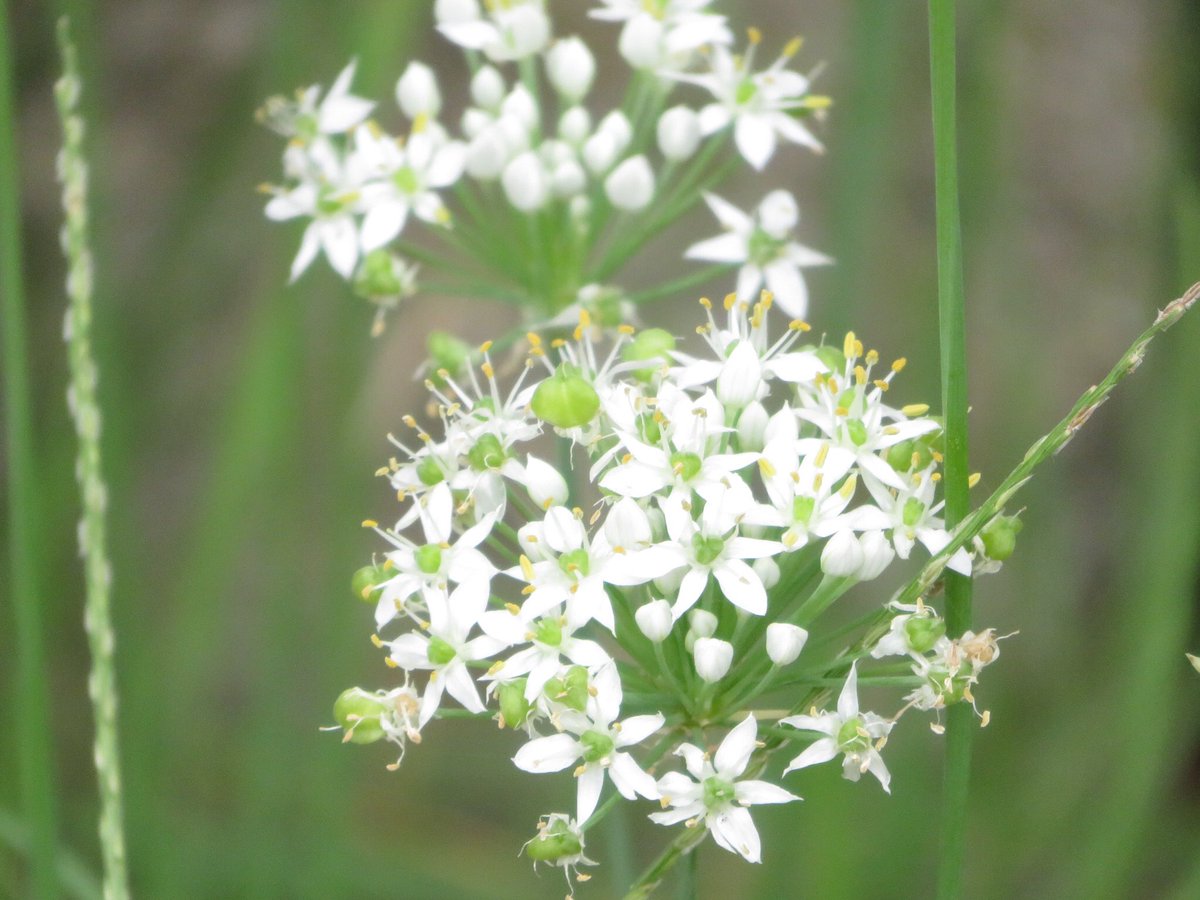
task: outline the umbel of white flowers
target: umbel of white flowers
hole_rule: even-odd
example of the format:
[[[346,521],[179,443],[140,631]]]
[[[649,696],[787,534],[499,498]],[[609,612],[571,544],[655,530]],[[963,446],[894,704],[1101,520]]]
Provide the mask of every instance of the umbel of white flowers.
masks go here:
[[[886,364],[852,332],[838,345],[808,341],[809,326],[793,319],[779,336],[770,335],[771,294],[747,303],[732,292],[721,317],[706,300],[700,352],[687,352],[663,329],[599,329],[584,311],[570,340],[527,335],[525,362],[508,390],[499,385],[490,344],[429,374],[437,432],[406,416],[407,437],[392,439],[399,451],[380,471],[402,504],[390,525],[367,521],[384,542],[375,561],[355,574],[354,593],[374,606],[374,642],[401,677],[392,689],[343,693],[334,712],[348,741],[390,740],[403,752],[448,715],[492,718],[521,735],[510,751],[516,768],[535,774],[572,773],[574,809],[548,814],[526,850],[533,859],[573,870],[583,863],[587,831],[617,802],[656,802],[655,823],[707,829],[720,846],[757,863],[762,848],[749,808],[798,798],[779,783],[784,774],[837,759],[851,781],[868,772],[888,791],[891,777],[880,751],[903,714],[939,711],[948,704],[973,701],[977,677],[1000,651],[991,630],[951,640],[933,607],[884,605],[857,640],[838,635],[822,616],[853,584],[881,577],[895,558],[942,550],[948,540],[938,495],[941,431],[925,405],[890,402],[905,359]],[[958,572],[992,570],[1012,552],[1016,520],[999,517],[971,553],[959,551],[950,562]],[[902,687],[892,715],[866,711],[858,694],[876,680]],[[536,456],[534,440],[555,435],[572,470]],[[755,763],[751,759],[780,750],[791,758],[780,776]],[[835,707],[821,709],[830,680],[842,683]],[[780,719],[765,742],[758,742],[760,720]]]
[[[628,318],[633,303],[663,295],[659,285],[631,293],[610,281],[646,244],[705,198],[729,234],[693,247],[686,256],[739,271],[738,295],[750,301],[764,282],[789,315],[806,315],[807,293],[801,270],[830,260],[793,240],[799,218],[794,198],[778,189],[752,215],[743,214],[710,192],[735,169],[729,150],[758,171],[766,167],[781,142],[822,150],[808,123],[823,114],[829,100],[812,94],[808,77],[787,67],[801,46],[795,39],[764,69],[755,62],[762,35],[750,28],[745,50],[734,52],[734,34],[706,0],[603,0],[590,11],[594,19],[620,24],[619,50],[631,69],[625,101],[606,111],[586,105],[597,74],[596,57],[580,36],[556,37],[545,2],[530,0],[481,5],[475,0],[440,0],[433,6],[440,34],[461,48],[472,73],[468,100],[458,122],[443,122],[443,95],[436,72],[419,61],[410,62],[396,82],[395,103],[408,125],[395,135],[372,117],[378,104],[352,93],[355,63],[348,65],[325,92],[318,85],[266,102],[259,118],[286,138],[282,184],[265,186],[268,218],[305,223],[290,278],[299,278],[319,256],[383,313],[418,291],[418,276],[429,290],[516,303],[532,322],[558,317],[572,325],[581,306],[609,325]]]

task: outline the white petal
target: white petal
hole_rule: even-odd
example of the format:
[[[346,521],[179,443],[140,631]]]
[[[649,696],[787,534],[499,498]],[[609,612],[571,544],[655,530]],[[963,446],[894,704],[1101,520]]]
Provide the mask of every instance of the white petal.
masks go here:
[[[658,799],[659,793],[655,779],[643,770],[628,753],[614,753],[608,772],[614,785],[626,799],[634,799],[636,794],[651,800]]]
[[[604,780],[604,768],[593,764],[588,766],[578,778],[577,799],[577,821],[584,824],[591,816],[597,806]]]
[[[713,574],[716,578],[725,596],[730,602],[749,613],[761,616],[767,612],[767,595],[762,583],[752,568],[740,559],[729,559],[713,569]]]
[[[831,738],[822,738],[812,744],[790,762],[784,771],[785,775],[794,770],[824,763],[834,758],[837,754],[836,742]]]
[[[557,734],[548,737],[538,738],[527,743],[521,747],[513,758],[514,764],[522,770],[533,773],[544,773],[561,771],[576,761],[580,755],[580,745],[574,736],[567,734]]]
[[[768,117],[752,113],[743,113],[737,117],[735,128],[735,142],[741,155],[756,169],[761,171],[766,165],[775,151],[776,141],[775,131]]]
[[[709,828],[718,844],[726,849],[741,855],[750,863],[761,863],[761,842],[748,809],[735,807],[710,817]]]
[[[746,242],[742,236],[734,233],[728,233],[699,242],[689,247],[685,253],[685,258],[722,263],[741,263],[747,259],[748,253]]]
[[[798,268],[789,260],[776,260],[765,266],[764,273],[767,287],[773,294],[777,305],[786,313],[793,318],[803,319],[807,315],[808,299],[808,292],[806,284]]]
[[[734,785],[735,794],[738,802],[744,806],[764,804],[780,804],[802,799],[801,798],[776,785],[760,780],[748,780],[739,782]]]
[[[652,714],[629,717],[621,723],[621,729],[615,740],[615,745],[619,748],[630,746],[638,743],[656,732],[663,726],[665,719],[662,714]]]
[[[852,666],[838,700],[837,710],[839,715],[844,721],[856,717],[859,712],[859,703],[857,695],[857,674],[855,662]]]
[[[757,732],[757,724],[753,715],[749,715],[726,736],[719,747],[713,760],[715,769],[721,777],[731,779],[741,774],[745,769],[755,748]]]

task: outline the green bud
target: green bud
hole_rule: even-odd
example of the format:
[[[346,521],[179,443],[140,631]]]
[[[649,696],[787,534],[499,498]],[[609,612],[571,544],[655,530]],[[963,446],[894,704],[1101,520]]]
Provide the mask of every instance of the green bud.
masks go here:
[[[429,647],[427,651],[430,662],[437,666],[443,666],[451,662],[456,657],[456,651],[450,644],[440,637],[435,636],[430,639]]]
[[[390,573],[381,566],[369,565],[357,570],[352,577],[351,586],[354,596],[367,603],[378,603],[382,592],[377,586],[390,579]]]
[[[923,470],[932,462],[932,451],[928,445],[919,439],[902,441],[887,450],[886,459],[888,463],[896,472],[907,473],[910,469]],[[914,453],[917,458],[914,467]]]
[[[596,416],[600,406],[600,399],[594,388],[575,366],[565,363],[559,366],[555,373],[538,385],[531,402],[532,412],[542,420],[558,428],[571,428],[586,425]]]
[[[432,331],[427,338],[427,348],[432,366],[435,371],[443,369],[453,374],[460,372],[464,369],[470,359],[471,349],[468,345],[456,337],[444,331]]]
[[[970,685],[970,675],[969,668],[962,668],[952,679],[946,669],[931,669],[927,675],[930,685],[947,706],[964,701],[965,693]]]
[[[696,453],[678,451],[671,454],[669,460],[672,467],[682,480],[689,481],[701,472],[702,460]]]
[[[535,862],[554,862],[581,854],[583,847],[579,836],[572,832],[565,820],[554,820],[534,837],[525,847],[526,854]]]
[[[1010,558],[1015,550],[1017,536],[1024,524],[1016,517],[998,516],[989,523],[983,530],[981,534],[985,552],[989,559],[1002,562]]]
[[[526,699],[524,695],[528,679],[523,677],[502,683],[497,690],[500,712],[504,725],[515,730],[523,726],[532,709],[532,705]]]
[[[437,461],[431,456],[425,456],[417,466],[417,475],[422,484],[431,487],[438,484],[444,480],[445,475]]]
[[[580,735],[579,739],[584,748],[582,756],[585,761],[591,763],[599,762],[610,754],[615,747],[613,739],[603,732],[589,730]]]
[[[333,711],[335,720],[344,731],[351,742],[363,744],[372,743],[381,739],[385,736],[380,720],[381,715],[387,711],[386,703],[373,694],[357,687],[344,690],[335,701]]]
[[[905,635],[909,645],[915,652],[923,654],[931,650],[939,639],[946,634],[946,626],[943,619],[933,616],[919,616],[915,615],[906,620],[904,625]]]
[[[484,433],[476,442],[467,453],[469,464],[477,471],[500,468],[507,458],[498,438],[490,433]]]
[[[354,289],[358,295],[366,298],[394,296],[404,293],[405,288],[392,256],[388,251],[380,249],[371,252],[365,256],[355,276]]]
[[[560,556],[558,562],[563,572],[570,575],[577,572],[583,576],[588,576],[590,569],[590,557],[585,549],[576,549],[565,553]]]
[[[547,697],[570,708],[580,711],[585,711],[589,695],[588,690],[588,674],[586,668],[579,666],[572,666],[562,679],[552,678],[547,682],[544,693]]]
[[[846,364],[846,357],[840,348],[827,344],[823,344],[815,349],[815,353],[819,360],[833,373],[840,373],[844,372]]]
[[[736,799],[736,791],[733,783],[712,775],[703,782],[703,800],[707,809],[719,809],[734,803]]]
[[[640,332],[623,348],[622,357],[624,361],[645,361],[654,363],[646,368],[634,370],[634,376],[641,381],[649,381],[657,371],[662,362],[671,363],[671,352],[675,349],[676,341],[672,334],[661,328],[650,328]]]
[[[414,555],[415,561],[420,571],[427,575],[434,575],[440,570],[442,562],[442,550],[439,545],[430,543],[418,548]]]
[[[725,542],[722,538],[715,536],[704,536],[699,533],[692,536],[692,545],[695,558],[700,565],[709,565],[716,561],[724,550]]]

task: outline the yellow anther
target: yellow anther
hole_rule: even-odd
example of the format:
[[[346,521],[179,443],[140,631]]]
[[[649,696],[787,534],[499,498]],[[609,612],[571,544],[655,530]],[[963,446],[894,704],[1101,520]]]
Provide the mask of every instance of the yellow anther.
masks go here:
[[[864,352],[864,348],[861,341],[856,340],[854,346],[854,351],[853,356],[857,358],[863,356]]]
[[[791,57],[796,55],[800,50],[803,44],[803,37],[798,35],[788,42],[783,51],[783,55],[786,57]]]
[[[865,360],[868,366],[873,366],[879,362],[879,355],[877,351],[871,348],[866,355]]]
[[[724,296],[723,305],[725,310],[729,311],[733,309],[737,301],[737,297],[736,293],[729,293]]]
[[[901,411],[904,415],[912,417],[915,416],[921,416],[927,413],[930,409],[929,404],[919,403],[917,404],[909,404],[902,407]]]
[[[538,347],[542,344],[542,340],[540,336],[533,332],[527,332],[526,337],[527,341],[534,347]]]
[[[849,411],[846,407],[842,406],[837,406],[834,411],[836,416],[845,417],[849,415]]]
[[[516,604],[510,602],[505,604],[505,608],[513,615],[519,615],[522,609]]]
[[[418,438],[423,442],[428,443],[432,441],[431,436],[427,433],[422,431],[417,433]]]
[[[711,301],[706,297],[702,297],[697,301],[702,307],[706,309],[711,310],[712,306]]]
[[[633,458],[632,453],[627,453],[622,456],[621,461],[622,464],[627,464],[631,462]]]
[[[822,444],[816,455],[814,462],[817,468],[822,468],[828,456],[830,444]]]
[[[417,428],[416,422],[413,416],[407,414],[402,417],[402,422],[408,427],[413,428]]]
[[[944,461],[944,456],[936,450],[930,452],[934,461],[940,464]]]
[[[399,664],[393,659],[389,656],[384,658],[385,665],[390,668],[398,668]]]
[[[819,492],[823,483],[824,473],[817,473],[813,479],[813,492]]]
[[[487,379],[491,379],[495,377],[495,373],[494,368],[490,362],[486,361],[481,365],[481,370]]]
[[[817,110],[821,110],[828,109],[832,104],[832,99],[825,95],[810,95],[804,98],[802,105],[808,109]]]
[[[782,540],[783,546],[790,548],[798,542],[798,536],[796,533],[789,531],[783,535]]]
[[[373,645],[377,648],[383,649],[384,644],[382,640],[378,634],[372,634],[370,639]]]
[[[901,372],[907,364],[907,359],[903,357],[896,359],[891,365],[892,372]]]
[[[979,471],[970,475],[968,479],[968,486],[972,488],[976,486],[980,482],[982,475]]]
[[[855,379],[857,384],[861,386],[865,384],[867,380],[867,374],[865,368],[860,365],[856,365],[854,371]]]
[[[855,334],[851,331],[846,334],[843,345],[843,352],[846,357],[853,357],[857,355],[854,351],[857,341]]]
[[[362,520],[362,527],[367,528],[378,528],[378,522],[374,520],[370,519]]]
[[[479,349],[481,353],[488,353],[493,345],[493,341],[489,340],[481,344]]]
[[[941,473],[933,473],[930,477],[931,481],[936,483],[941,481],[942,477]]]
[[[857,476],[853,474],[848,477],[843,485],[839,490],[839,494],[844,498],[850,498],[855,491],[857,484]]]
[[[590,327],[591,321],[590,313],[585,309],[581,309],[579,313],[579,325],[583,327]]]
[[[414,118],[411,131],[414,135],[425,131],[428,127],[429,119],[428,115],[424,113],[420,113]]]
[[[375,472],[375,476],[378,477],[383,476],[389,474],[390,470],[388,466],[378,468]]]
[[[520,566],[523,574],[527,581],[532,582],[536,576],[531,562],[529,558],[522,554],[519,559]]]
[[[756,45],[762,42],[762,32],[757,28],[753,26],[747,28],[747,37],[750,44]]]
[[[776,473],[776,470],[772,464],[764,457],[759,459],[758,463],[760,470],[765,477],[774,477]]]
[[[981,714],[980,721],[980,728],[986,728],[990,721],[990,710],[986,710]]]
[[[635,334],[636,329],[632,325],[626,324],[622,324],[617,327],[618,334],[631,335]]]
[[[804,332],[807,332],[811,330],[811,325],[799,319],[790,321],[788,326],[789,330]]]

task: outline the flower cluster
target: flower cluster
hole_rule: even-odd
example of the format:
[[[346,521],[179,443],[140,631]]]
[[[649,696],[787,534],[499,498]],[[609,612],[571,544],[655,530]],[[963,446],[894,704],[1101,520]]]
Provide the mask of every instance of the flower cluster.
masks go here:
[[[756,753],[804,744],[784,773],[842,757],[848,779],[870,771],[887,790],[890,778],[879,751],[901,713],[971,701],[979,671],[998,655],[992,631],[949,640],[942,621],[927,604],[882,608],[852,647],[820,634],[823,613],[855,584],[874,579],[920,546],[935,554],[951,539],[940,514],[941,430],[924,404],[894,405],[892,385],[906,360],[886,362],[851,332],[839,345],[809,342],[807,324],[793,319],[779,337],[770,334],[773,297],[766,291],[752,304],[731,293],[719,311],[703,300],[702,346],[691,354],[663,329],[599,329],[585,310],[569,339],[530,335],[512,388],[500,389],[491,345],[428,378],[439,436],[410,416],[399,454],[380,470],[402,502],[394,525],[367,523],[386,542],[376,561],[355,575],[355,593],[375,606],[376,644],[403,675],[401,687],[373,693],[354,688],[339,699],[338,720],[350,741],[389,739],[404,751],[456,702],[468,716],[491,717],[526,736],[514,749],[513,764],[529,773],[574,773],[574,812],[549,814],[529,855],[569,867],[582,863],[585,832],[619,799],[658,801],[654,822],[708,828],[717,844],[756,863],[761,845],[747,807],[798,799],[777,783],[747,776]],[[889,717],[860,710],[858,688],[874,678],[911,688],[900,711]],[[762,696],[806,714],[783,715],[768,741],[757,742]],[[997,562],[983,546],[954,553],[949,564],[960,573]],[[815,710],[832,678],[844,683],[835,710]],[[560,446],[554,464],[536,453],[552,435]],[[667,767],[668,752],[682,759],[684,772]],[[906,657],[898,672],[887,656]]]
[[[597,75],[597,60],[580,36],[556,37],[544,0],[480,4],[475,0],[437,0],[435,11],[439,33],[462,49],[471,71],[469,99],[454,122],[447,121],[437,73],[421,62],[410,62],[396,83],[395,102],[408,125],[396,136],[371,117],[376,104],[352,93],[355,64],[348,65],[326,92],[316,86],[266,103],[259,118],[288,140],[283,159],[284,184],[268,187],[267,217],[307,223],[290,274],[297,279],[322,253],[336,272],[384,311],[417,290],[417,261],[447,278],[427,285],[430,289],[509,301],[525,308],[533,320],[546,320],[582,304],[596,314],[596,297],[628,299],[607,280],[646,243],[705,197],[733,238],[693,247],[688,256],[742,269],[738,292],[749,300],[764,277],[783,308],[802,317],[807,296],[799,268],[829,261],[790,239],[798,218],[791,196],[777,190],[754,217],[747,217],[709,193],[733,168],[721,155],[729,143],[756,170],[768,164],[780,140],[821,150],[805,120],[822,113],[829,101],[810,93],[809,78],[786,67],[801,46],[794,40],[764,69],[754,62],[761,35],[751,28],[745,52],[735,52],[733,31],[707,0],[603,0],[591,11],[595,19],[620,24],[619,51],[632,70],[624,102],[612,109],[592,110],[586,102]],[[415,223],[423,223],[439,248],[411,242]],[[652,287],[632,299],[657,295]]]

